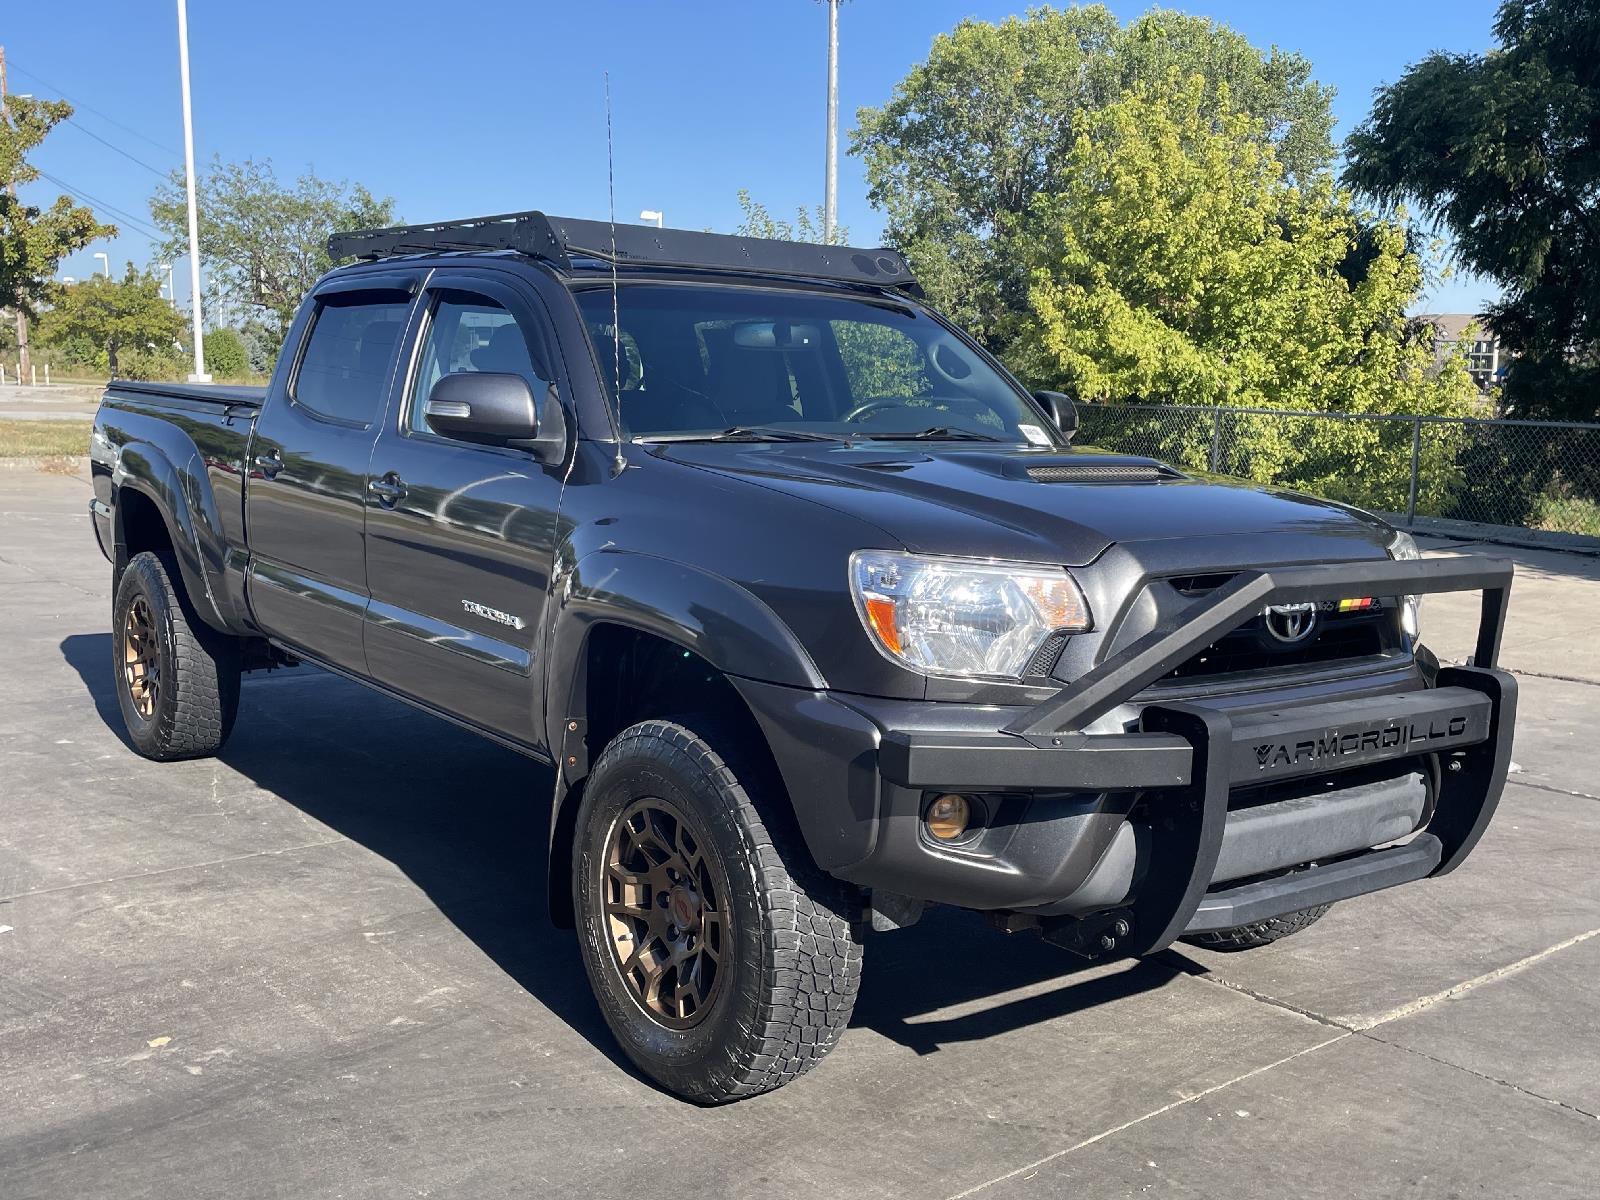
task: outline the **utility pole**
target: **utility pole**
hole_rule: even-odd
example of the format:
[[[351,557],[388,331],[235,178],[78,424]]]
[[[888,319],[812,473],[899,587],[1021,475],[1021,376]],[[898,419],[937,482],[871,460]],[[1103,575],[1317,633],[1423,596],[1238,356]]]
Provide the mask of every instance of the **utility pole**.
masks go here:
[[[22,383],[22,375],[29,371],[31,363],[28,339],[28,319],[20,304],[16,311],[16,325],[18,342],[19,370],[18,385]],[[8,93],[4,47],[0,45],[0,123],[9,126],[9,114],[6,98]],[[7,181],[7,190],[12,201],[16,199],[16,185],[14,176]]]
[[[824,220],[824,242],[834,242],[837,212],[837,83],[838,15],[840,0],[824,0],[828,8],[828,46],[825,189]]]
[[[212,378],[205,372],[201,299],[201,271],[198,240],[198,223],[191,106],[186,0],[177,0],[181,87],[187,191],[187,215],[191,284],[191,301],[193,332],[194,371],[189,378],[189,382],[210,383]]]

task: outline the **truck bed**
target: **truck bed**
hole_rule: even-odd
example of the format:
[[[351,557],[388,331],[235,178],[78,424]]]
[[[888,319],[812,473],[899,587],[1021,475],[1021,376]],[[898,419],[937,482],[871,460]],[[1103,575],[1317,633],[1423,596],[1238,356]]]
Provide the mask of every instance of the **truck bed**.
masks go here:
[[[187,383],[183,384],[113,379],[108,385],[107,394],[129,394],[193,400],[230,406],[246,404],[259,407],[264,399],[267,389],[263,386],[204,384]]]

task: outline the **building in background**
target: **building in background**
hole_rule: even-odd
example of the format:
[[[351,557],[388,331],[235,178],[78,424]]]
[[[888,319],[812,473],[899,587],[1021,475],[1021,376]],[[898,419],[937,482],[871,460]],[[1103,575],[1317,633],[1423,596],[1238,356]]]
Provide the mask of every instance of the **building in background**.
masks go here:
[[[1469,372],[1481,391],[1487,393],[1500,382],[1504,366],[1500,342],[1481,317],[1471,314],[1421,314],[1415,320],[1431,328],[1436,362],[1442,363],[1464,339],[1470,338],[1467,363]]]

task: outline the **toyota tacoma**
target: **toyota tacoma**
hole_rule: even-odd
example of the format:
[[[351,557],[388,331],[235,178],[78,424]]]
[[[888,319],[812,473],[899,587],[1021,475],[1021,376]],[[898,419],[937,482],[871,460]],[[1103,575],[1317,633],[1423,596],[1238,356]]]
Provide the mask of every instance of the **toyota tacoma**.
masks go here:
[[[335,268],[307,294],[266,388],[112,382],[92,432],[93,528],[114,569],[113,670],[127,734],[140,754],[163,761],[218,753],[237,718],[241,673],[296,661],[319,666],[478,732],[553,768],[547,855],[551,916],[575,927],[597,1003],[626,1054],[665,1088],[702,1103],[728,1101],[783,1085],[821,1060],[850,1021],[868,934],[912,924],[930,902],[966,908],[1088,956],[1148,956],[1182,937],[1225,950],[1260,946],[1310,925],[1334,902],[1453,871],[1471,851],[1496,807],[1508,767],[1516,685],[1495,666],[1512,576],[1508,564],[1474,556],[1421,560],[1410,536],[1348,506],[1071,445],[1078,417],[1068,396],[1025,390],[998,361],[927,306],[900,254],[562,219],[533,212],[334,235]],[[1482,593],[1477,645],[1468,666],[1444,666],[1418,643],[1422,597],[1451,590]]]

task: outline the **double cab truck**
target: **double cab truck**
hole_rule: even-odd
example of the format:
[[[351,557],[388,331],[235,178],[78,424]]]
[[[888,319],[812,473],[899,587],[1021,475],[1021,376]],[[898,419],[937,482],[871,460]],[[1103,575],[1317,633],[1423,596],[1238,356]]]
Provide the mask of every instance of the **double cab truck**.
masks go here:
[[[93,527],[115,574],[113,672],[129,739],[142,755],[163,760],[218,754],[236,721],[242,672],[298,661],[351,678],[528,755],[530,792],[549,809],[550,914],[575,928],[595,998],[624,1052],[661,1086],[700,1103],[725,1102],[783,1085],[821,1060],[849,1022],[869,936],[912,924],[930,902],[968,908],[1087,956],[1148,956],[1182,937],[1225,950],[1258,947],[1311,925],[1333,902],[1450,872],[1472,851],[1498,803],[1509,761],[1516,686],[1496,665],[1512,570],[1484,557],[1420,559],[1413,538],[1352,507],[1072,445],[1079,413],[1067,395],[1027,392],[995,358],[928,307],[900,254],[560,219],[532,213],[334,235],[332,269],[305,297],[266,388],[112,382],[92,431]],[[1443,665],[1418,642],[1423,597],[1448,590],[1482,593],[1471,665]]]

